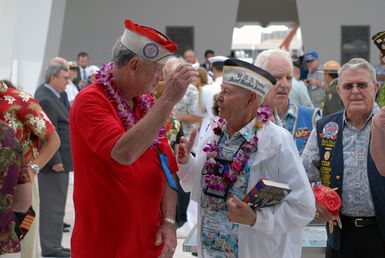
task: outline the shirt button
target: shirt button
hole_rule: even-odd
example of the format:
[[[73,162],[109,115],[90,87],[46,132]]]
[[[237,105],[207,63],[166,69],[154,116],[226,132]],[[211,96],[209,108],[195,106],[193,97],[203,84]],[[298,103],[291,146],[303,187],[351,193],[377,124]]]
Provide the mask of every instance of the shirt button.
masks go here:
[[[341,178],[338,174],[336,177],[336,180],[340,180]]]

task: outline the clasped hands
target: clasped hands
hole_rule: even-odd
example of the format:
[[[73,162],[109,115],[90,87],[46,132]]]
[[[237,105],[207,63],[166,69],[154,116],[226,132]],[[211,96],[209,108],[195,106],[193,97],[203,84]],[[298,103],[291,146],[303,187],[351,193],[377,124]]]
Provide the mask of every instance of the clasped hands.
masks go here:
[[[339,216],[334,216],[324,207],[316,203],[316,210],[315,219],[320,220],[318,221],[333,223],[333,220],[336,220],[339,227],[342,228],[342,224],[341,220]]]

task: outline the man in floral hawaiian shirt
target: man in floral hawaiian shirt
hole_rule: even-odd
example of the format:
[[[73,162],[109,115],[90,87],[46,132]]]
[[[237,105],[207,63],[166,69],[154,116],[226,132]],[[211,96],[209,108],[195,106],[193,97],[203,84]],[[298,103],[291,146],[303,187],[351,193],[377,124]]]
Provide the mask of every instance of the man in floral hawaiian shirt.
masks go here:
[[[60,145],[60,140],[56,132],[54,127],[44,112],[39,104],[31,95],[13,88],[11,84],[0,81],[0,119],[8,124],[15,132],[21,144],[23,156],[23,171],[20,175],[26,180],[32,179],[34,184],[33,191],[33,208],[36,214],[35,220],[29,232],[23,242],[23,247],[22,256],[27,255],[26,257],[31,258],[38,257],[37,234],[37,227],[39,216],[39,197],[35,178],[35,174],[31,168],[32,163],[40,169],[46,164]],[[29,243],[28,249],[28,253],[24,253],[24,246],[25,242]],[[45,142],[39,149],[40,140]]]

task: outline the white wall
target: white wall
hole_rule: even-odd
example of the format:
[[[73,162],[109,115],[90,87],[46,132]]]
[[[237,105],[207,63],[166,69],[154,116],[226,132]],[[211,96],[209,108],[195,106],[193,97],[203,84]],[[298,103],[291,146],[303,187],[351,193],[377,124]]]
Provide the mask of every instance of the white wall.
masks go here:
[[[0,44],[0,79],[10,79],[11,73],[12,56],[13,42],[16,20],[16,5],[17,1],[13,0],[0,0],[0,15],[2,22],[0,22],[0,33],[1,37]]]
[[[239,0],[195,0],[191,1],[173,0],[133,0],[129,1],[125,0],[112,0],[108,1],[102,0],[85,1],[67,0],[62,39],[60,50],[60,55],[70,60],[76,60],[77,54],[81,51],[87,51],[90,55],[91,63],[98,64],[108,61],[111,55],[111,49],[116,40],[122,35],[124,28],[124,19],[129,18],[140,24],[154,27],[159,30],[165,32],[166,26],[194,26],[195,35],[194,40],[195,51],[198,55],[201,62],[203,61],[203,54],[205,50],[209,48],[215,50],[217,54],[228,55],[230,52],[233,28],[235,25]]]
[[[37,86],[42,82],[40,77],[49,61],[53,57],[58,55],[60,45],[66,0],[58,0],[54,1],[50,0],[0,0],[0,13],[3,22],[0,25],[0,33],[2,36],[0,42],[0,79],[10,79],[13,83],[29,93],[33,94]]]
[[[385,30],[385,0],[369,0],[365,1],[359,0],[304,0],[297,0],[297,5],[300,25],[302,29],[302,35],[305,51],[316,50],[320,55],[321,62],[334,59],[340,62],[341,54],[341,25],[370,25],[370,37],[377,32]],[[374,64],[379,63],[379,52],[372,42],[370,42],[370,61]]]
[[[42,63],[44,55],[50,18],[51,6],[52,0],[36,0],[32,1],[26,0],[17,0],[17,7],[16,25],[13,40],[13,44],[12,59],[16,69],[17,77],[13,77],[13,82],[25,90],[26,92],[33,93],[36,87],[42,66]]]

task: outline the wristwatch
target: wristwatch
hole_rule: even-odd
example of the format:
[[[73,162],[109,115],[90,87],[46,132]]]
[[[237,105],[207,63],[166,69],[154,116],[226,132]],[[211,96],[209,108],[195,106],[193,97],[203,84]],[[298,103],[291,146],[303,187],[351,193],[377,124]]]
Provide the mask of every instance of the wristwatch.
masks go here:
[[[38,165],[36,164],[31,163],[30,167],[34,174],[37,175],[39,173],[40,169]]]

